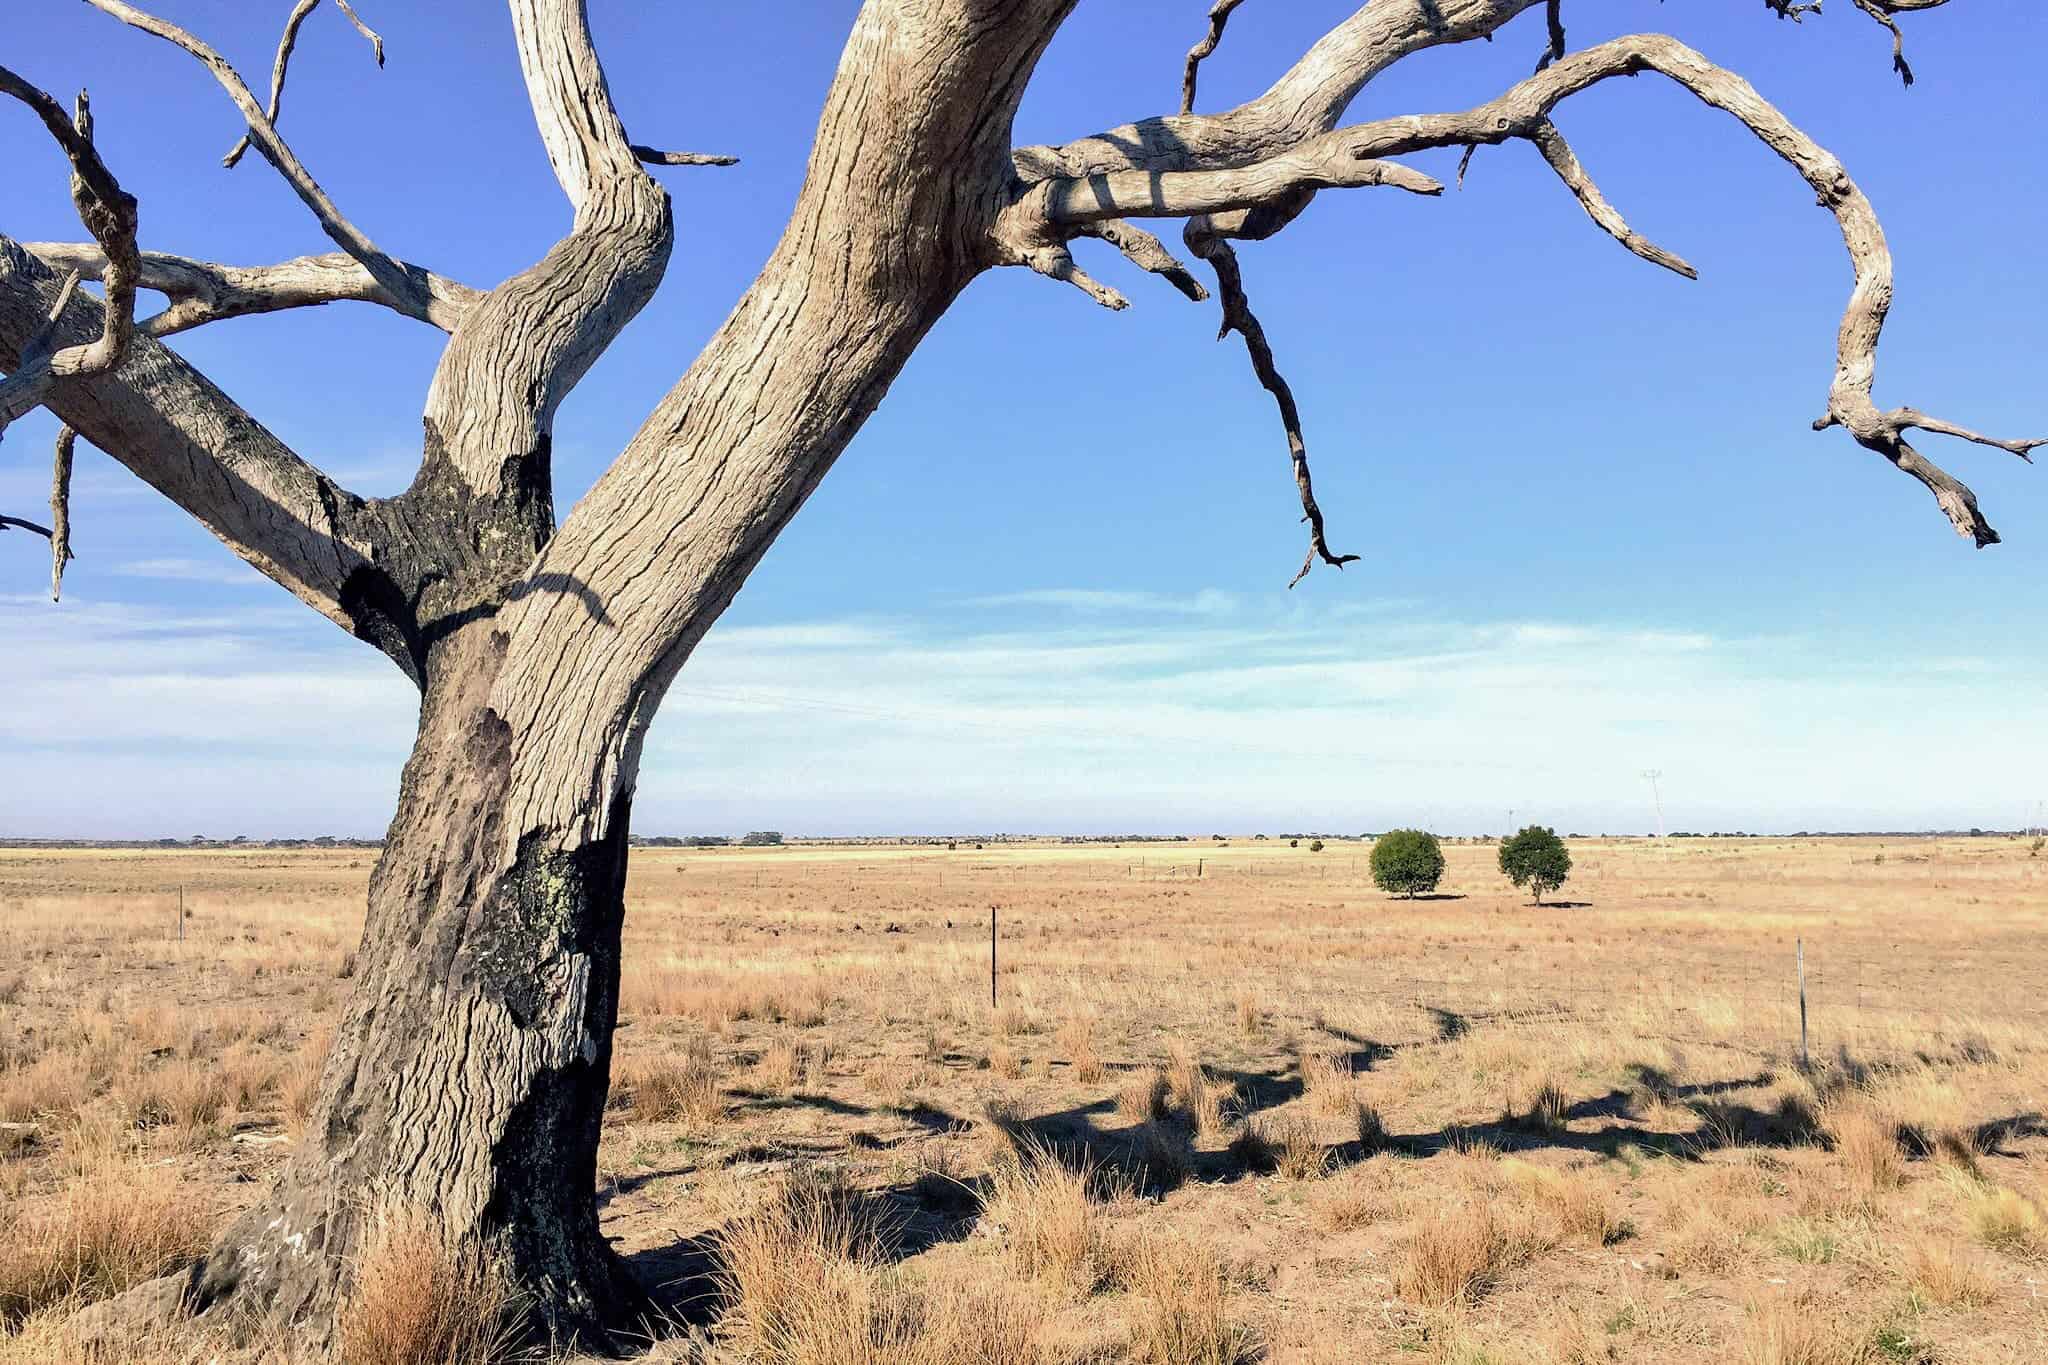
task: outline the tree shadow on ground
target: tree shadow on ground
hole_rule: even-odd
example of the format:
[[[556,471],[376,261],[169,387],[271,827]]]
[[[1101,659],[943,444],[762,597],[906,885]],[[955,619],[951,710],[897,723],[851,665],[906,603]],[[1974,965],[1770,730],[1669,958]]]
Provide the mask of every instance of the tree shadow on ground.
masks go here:
[[[1721,1151],[1739,1148],[1787,1150],[1828,1145],[1818,1106],[1828,1097],[1871,1079],[1876,1070],[1846,1054],[1808,1073],[1818,1099],[1790,1090],[1766,1105],[1729,1098],[1773,1085],[1775,1072],[1684,1084],[1659,1068],[1639,1064],[1628,1069],[1629,1084],[1570,1104],[1554,1124],[1510,1112],[1494,1120],[1317,1144],[1325,1170],[1334,1172],[1381,1155],[1417,1161],[1482,1149],[1517,1155],[1556,1150],[1629,1163],[1660,1158],[1696,1164]],[[1197,1150],[1192,1116],[1180,1110],[1135,1123],[1118,1118],[1118,1102],[1109,1097],[1027,1117],[993,1108],[977,1118],[1012,1161],[1046,1160],[1095,1173],[1110,1187],[1159,1196],[1187,1181],[1223,1185],[1274,1172],[1273,1134],[1261,1117],[1307,1094],[1298,1061],[1288,1060],[1268,1069],[1213,1070],[1209,1075],[1235,1088],[1239,1136],[1221,1150]],[[880,1188],[848,1192],[850,1210],[888,1231],[880,1249],[884,1260],[900,1261],[972,1234],[991,1189],[990,1178],[927,1171]],[[721,1227],[628,1255],[627,1265],[674,1325],[708,1325],[721,1306]],[[1968,1138],[1976,1153],[1999,1156],[2013,1142],[2048,1137],[2048,1118],[2027,1111],[1974,1126]],[[928,1134],[966,1131],[969,1120],[929,1106],[889,1111],[910,1119]],[[1393,1055],[1389,1046],[1338,1030],[1327,1030],[1368,1062]],[[1898,1135],[1909,1156],[1933,1160],[1941,1144],[1903,1128]],[[1463,1036],[1467,1017],[1435,1008],[1440,1038]],[[1690,1114],[1690,1125],[1651,1127],[1636,1115]],[[771,1158],[792,1165],[815,1157],[784,1144]],[[770,1159],[765,1152],[741,1150],[726,1159]],[[634,1188],[660,1173],[635,1178]]]

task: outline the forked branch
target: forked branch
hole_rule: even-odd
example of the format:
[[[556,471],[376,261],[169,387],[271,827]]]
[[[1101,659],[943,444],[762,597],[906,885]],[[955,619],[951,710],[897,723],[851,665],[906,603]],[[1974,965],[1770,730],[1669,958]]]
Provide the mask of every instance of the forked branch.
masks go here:
[[[274,126],[280,117],[283,88],[300,27],[323,0],[297,0],[286,21],[275,57],[266,116]],[[371,43],[376,63],[380,69],[384,63],[382,37],[366,26],[344,0],[336,0],[337,5],[362,35]],[[223,159],[223,166],[233,169],[250,145],[250,135],[244,132]]]
[[[1742,79],[1672,38],[1636,34],[1558,59],[1492,101],[1461,113],[1406,116],[1359,124],[1310,138],[1263,162],[1213,171],[1118,171],[1043,179],[1020,194],[1015,210],[1058,225],[1132,215],[1200,214],[1214,208],[1243,205],[1247,218],[1292,216],[1258,193],[1261,186],[1303,194],[1352,183],[1402,183],[1388,178],[1367,181],[1362,168],[1388,164],[1381,159],[1423,150],[1525,139],[1536,145],[1594,222],[1643,259],[1691,277],[1690,264],[1636,234],[1602,196],[1549,118],[1564,99],[1614,77],[1655,71],[1732,116],[1799,172],[1839,224],[1856,276],[1840,327],[1827,416],[1817,426],[1842,425],[1857,441],[1926,485],[1959,532],[1983,547],[1998,540],[1969,489],[1909,446],[1902,433],[1915,427],[1997,446],[2025,457],[2044,442],[1997,440],[1905,408],[1881,412],[1871,399],[1877,345],[1892,294],[1892,261],[1875,211],[1839,163]],[[1893,8],[1931,8],[1942,0],[1899,0]]]
[[[359,262],[385,292],[402,305],[401,311],[451,331],[460,318],[436,296],[420,275],[388,255],[345,216],[285,142],[232,65],[208,44],[176,25],[117,0],[87,0],[91,5],[134,27],[173,44],[205,65],[248,122],[250,139],[311,210],[325,232],[342,250]]]
[[[137,323],[142,335],[163,338],[208,323],[243,316],[346,301],[373,303],[413,316],[408,306],[385,290],[359,262],[338,251],[261,266],[227,265],[147,250],[140,254],[139,287],[165,294],[171,301],[168,308]],[[440,306],[428,321],[447,329],[458,323],[483,295],[478,290],[406,261],[398,264],[421,281]],[[25,247],[60,270],[74,271],[87,280],[101,279],[106,266],[106,254],[95,245],[72,243],[24,243]]]

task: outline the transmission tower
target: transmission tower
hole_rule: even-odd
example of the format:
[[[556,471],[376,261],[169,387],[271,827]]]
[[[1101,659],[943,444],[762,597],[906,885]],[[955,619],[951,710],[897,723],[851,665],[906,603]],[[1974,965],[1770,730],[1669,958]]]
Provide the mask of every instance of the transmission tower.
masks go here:
[[[1641,775],[1651,784],[1656,817],[1656,834],[1660,840],[1666,838],[1664,819],[1661,808],[1661,797],[1658,784],[1663,775],[1662,770],[1645,770]]]

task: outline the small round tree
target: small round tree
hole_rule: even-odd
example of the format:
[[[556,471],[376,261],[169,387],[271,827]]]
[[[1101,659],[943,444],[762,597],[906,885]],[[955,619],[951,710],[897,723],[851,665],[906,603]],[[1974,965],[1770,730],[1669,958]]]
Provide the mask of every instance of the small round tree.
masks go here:
[[[1500,870],[1518,887],[1526,887],[1532,890],[1536,904],[1541,905],[1543,893],[1560,888],[1568,878],[1572,863],[1570,852],[1551,828],[1531,825],[1501,843],[1498,856]]]
[[[1397,829],[1382,835],[1374,844],[1370,858],[1373,881],[1380,889],[1410,897],[1435,890],[1444,872],[1445,864],[1438,838],[1429,832],[1413,829]]]

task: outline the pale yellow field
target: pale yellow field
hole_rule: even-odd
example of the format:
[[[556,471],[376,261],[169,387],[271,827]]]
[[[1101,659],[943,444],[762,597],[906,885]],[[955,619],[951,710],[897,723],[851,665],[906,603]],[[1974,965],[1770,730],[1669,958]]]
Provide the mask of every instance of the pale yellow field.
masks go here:
[[[1177,845],[636,851],[617,1084],[600,1179],[607,1231],[678,1315],[659,1350],[668,1359],[801,1362],[968,1358],[934,1341],[973,1341],[987,1361],[1744,1361],[1762,1365],[2048,1361],[2048,859],[2011,840],[1578,842],[1565,905],[1533,909],[1496,874],[1492,847],[1451,846],[1443,898],[1405,902],[1371,889],[1364,845],[1334,841],[1322,852],[1239,838]],[[176,1264],[281,1160],[344,991],[371,852],[0,851],[0,1321],[43,1311],[4,1352],[44,1359],[54,1311]],[[804,1201],[886,1231],[825,1252],[789,1235]],[[811,1297],[810,1327],[765,1332],[757,1261]],[[1812,1070],[1801,1072],[1795,943],[1805,942]],[[997,1007],[989,1008],[990,907],[1001,928]]]

